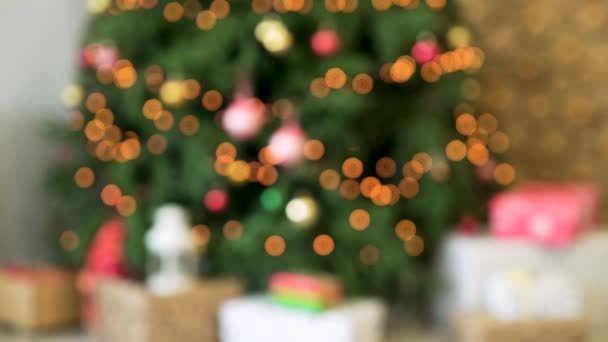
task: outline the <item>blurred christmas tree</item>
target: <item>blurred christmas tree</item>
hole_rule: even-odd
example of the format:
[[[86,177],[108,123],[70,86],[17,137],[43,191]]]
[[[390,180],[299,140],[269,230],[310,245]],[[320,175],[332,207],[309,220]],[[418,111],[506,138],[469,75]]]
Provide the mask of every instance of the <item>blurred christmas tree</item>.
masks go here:
[[[69,124],[53,131],[65,155],[52,172],[49,181],[59,227],[70,227],[59,239],[69,261],[80,265],[93,234],[104,221],[121,214],[129,227],[125,253],[132,270],[143,271],[145,256],[142,238],[155,208],[170,201],[184,205],[190,212],[195,225],[192,232],[211,273],[234,273],[246,276],[253,288],[263,287],[270,272],[286,268],[329,271],[341,276],[349,293],[373,293],[401,297],[428,288],[428,263],[438,239],[466,213],[478,213],[483,203],[483,192],[492,188],[494,164],[487,148],[488,137],[496,128],[495,118],[487,113],[476,118],[469,103],[478,94],[477,83],[469,76],[480,68],[484,55],[470,44],[470,32],[459,24],[455,6],[445,0],[243,0],[238,1],[96,0],[88,2],[93,15],[84,39],[77,83],[67,88],[62,97],[71,110]]]

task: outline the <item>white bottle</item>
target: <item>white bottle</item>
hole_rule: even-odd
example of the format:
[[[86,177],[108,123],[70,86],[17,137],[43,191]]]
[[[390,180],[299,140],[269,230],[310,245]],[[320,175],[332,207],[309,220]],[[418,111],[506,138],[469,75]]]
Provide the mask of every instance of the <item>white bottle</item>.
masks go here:
[[[146,281],[147,285],[151,292],[157,295],[168,296],[186,290],[194,284],[197,276],[197,254],[191,236],[189,217],[185,210],[178,205],[168,204],[157,209],[154,218],[154,224],[145,236],[145,243],[149,253],[148,274]]]

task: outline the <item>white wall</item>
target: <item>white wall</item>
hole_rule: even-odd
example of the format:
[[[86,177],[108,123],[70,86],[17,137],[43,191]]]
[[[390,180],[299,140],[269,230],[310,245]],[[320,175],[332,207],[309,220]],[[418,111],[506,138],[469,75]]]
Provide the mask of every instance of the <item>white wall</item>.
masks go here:
[[[47,253],[49,242],[46,232],[45,201],[41,182],[44,176],[48,150],[40,133],[43,119],[62,116],[63,112],[59,99],[60,91],[70,80],[76,58],[79,33],[85,18],[84,0],[0,0],[0,262],[8,260],[29,261],[39,260]]]

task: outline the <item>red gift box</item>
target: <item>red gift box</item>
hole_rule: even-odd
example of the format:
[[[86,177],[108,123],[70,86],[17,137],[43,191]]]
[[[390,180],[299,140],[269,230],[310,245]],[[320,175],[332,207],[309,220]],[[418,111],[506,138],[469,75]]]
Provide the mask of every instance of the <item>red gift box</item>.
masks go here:
[[[511,238],[528,239],[548,247],[558,247],[567,245],[571,242],[581,233],[592,228],[598,215],[599,207],[599,192],[596,186],[588,184],[566,184],[528,183],[514,189],[514,190],[496,195],[490,202],[490,229],[493,235],[505,238]]]

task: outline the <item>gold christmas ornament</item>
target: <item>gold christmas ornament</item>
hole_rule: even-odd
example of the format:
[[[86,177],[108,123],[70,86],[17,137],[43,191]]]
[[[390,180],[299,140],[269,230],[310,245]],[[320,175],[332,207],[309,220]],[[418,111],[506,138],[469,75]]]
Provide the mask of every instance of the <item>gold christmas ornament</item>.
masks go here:
[[[255,35],[258,41],[263,45],[265,49],[274,54],[281,54],[287,51],[291,46],[293,42],[293,37],[285,25],[280,20],[274,19],[264,19],[256,26]]]

